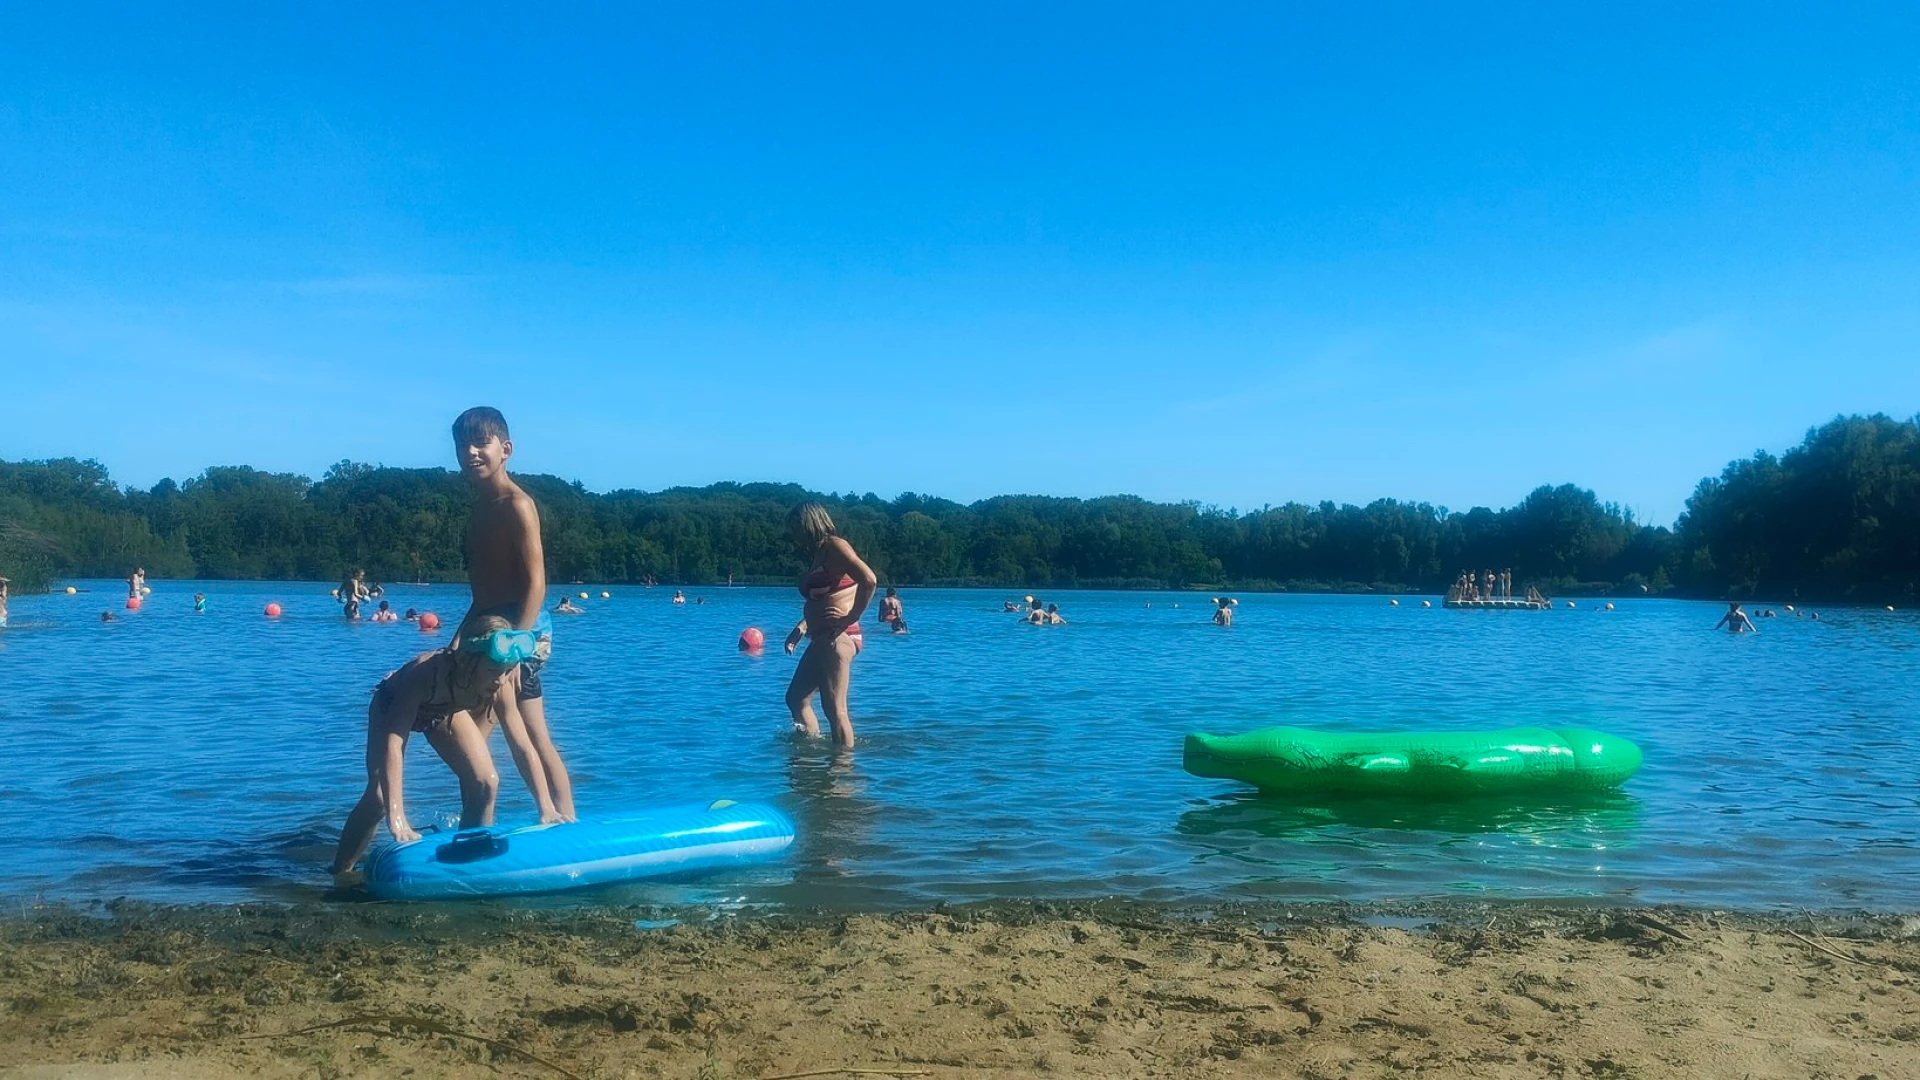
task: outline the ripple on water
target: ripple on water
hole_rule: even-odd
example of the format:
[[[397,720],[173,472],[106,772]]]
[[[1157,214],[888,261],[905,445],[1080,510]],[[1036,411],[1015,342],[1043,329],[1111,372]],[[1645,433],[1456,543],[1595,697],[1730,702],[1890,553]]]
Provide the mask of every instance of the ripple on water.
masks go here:
[[[1908,907],[1920,890],[1920,811],[1911,784],[1920,771],[1920,616],[1842,611],[1829,621],[1771,620],[1758,638],[1711,633],[1714,606],[1652,600],[1542,613],[1449,612],[1363,597],[1244,596],[1232,631],[1210,627],[1204,597],[1063,593],[1067,628],[1017,626],[989,593],[907,590],[913,635],[869,634],[852,697],[863,742],[851,759],[787,734],[781,695],[795,663],[777,650],[747,658],[733,648],[741,627],[783,628],[796,614],[790,589],[706,590],[707,604],[671,607],[664,591],[618,588],[563,625],[547,678],[549,711],[586,811],[720,796],[770,799],[795,817],[800,838],[787,862],[699,881],[640,884],[590,895],[585,901],[876,908],[965,898],[1122,896],[1154,901],[1396,899],[1463,895],[1787,907]],[[344,625],[322,585],[161,583],[146,607],[107,626],[96,622],[102,594],[16,598],[13,627],[0,633],[0,665],[33,662],[33,678],[12,677],[0,713],[17,766],[1,791],[0,893],[75,899],[122,895],[185,901],[318,898],[339,821],[364,782],[365,697],[378,677],[440,638],[403,626]],[[1648,765],[1620,796],[1527,804],[1269,799],[1179,771],[1180,737],[1188,730],[1236,731],[1276,723],[1342,728],[1594,726],[1641,742]],[[417,747],[407,777],[417,823],[454,825],[458,794],[447,772]],[[531,808],[497,742],[504,820],[526,819]],[[415,606],[457,611],[465,591],[433,588]],[[208,592],[212,615],[186,611],[192,592]],[[269,597],[288,609],[279,621],[256,614]]]

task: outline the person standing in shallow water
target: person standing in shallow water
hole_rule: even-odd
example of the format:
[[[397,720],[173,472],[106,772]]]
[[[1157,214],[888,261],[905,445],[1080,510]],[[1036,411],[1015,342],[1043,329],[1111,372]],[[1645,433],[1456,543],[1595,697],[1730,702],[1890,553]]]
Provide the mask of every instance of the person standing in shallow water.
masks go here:
[[[904,628],[903,605],[894,586],[888,586],[879,606],[879,621],[899,631]]]
[[[1729,602],[1729,609],[1715,625],[1714,629],[1718,629],[1724,625],[1732,633],[1757,632],[1757,628],[1742,608],[1738,601]]]
[[[846,540],[837,536],[830,516],[821,504],[806,502],[790,513],[789,526],[796,545],[810,557],[810,566],[798,585],[803,601],[803,615],[785,640],[785,651],[791,655],[803,639],[809,640],[785,695],[796,731],[816,737],[821,731],[810,700],[818,692],[836,744],[850,747],[855,739],[847,704],[852,662],[862,646],[861,618],[876,592],[877,577]]]
[[[1232,599],[1225,597],[1215,597],[1216,609],[1212,618],[1213,623],[1218,626],[1231,628],[1233,620]]]

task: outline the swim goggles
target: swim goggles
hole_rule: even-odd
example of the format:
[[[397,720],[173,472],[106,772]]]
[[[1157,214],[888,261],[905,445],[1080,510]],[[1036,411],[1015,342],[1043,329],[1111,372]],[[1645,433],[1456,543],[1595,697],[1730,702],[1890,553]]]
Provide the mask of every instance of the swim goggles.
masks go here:
[[[538,636],[531,630],[503,629],[462,640],[462,650],[483,654],[495,664],[504,667],[517,665],[534,658],[538,645]]]

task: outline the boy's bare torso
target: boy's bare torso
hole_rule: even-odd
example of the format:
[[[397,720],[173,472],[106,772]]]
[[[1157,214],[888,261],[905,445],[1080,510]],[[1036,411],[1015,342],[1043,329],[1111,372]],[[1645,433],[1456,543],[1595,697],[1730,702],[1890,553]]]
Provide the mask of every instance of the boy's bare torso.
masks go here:
[[[531,587],[525,520],[537,520],[531,499],[517,485],[507,483],[505,491],[483,493],[475,499],[465,540],[473,611],[494,611],[504,608],[517,609]]]

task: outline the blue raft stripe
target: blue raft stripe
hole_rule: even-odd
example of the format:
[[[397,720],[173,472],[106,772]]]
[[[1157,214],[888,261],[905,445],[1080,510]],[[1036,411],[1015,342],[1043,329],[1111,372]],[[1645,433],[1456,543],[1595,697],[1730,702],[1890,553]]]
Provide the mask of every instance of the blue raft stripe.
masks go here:
[[[794,842],[793,824],[785,814],[770,805],[721,801],[669,807],[562,825],[488,828],[430,835],[410,844],[385,843],[375,848],[365,863],[367,890],[381,899],[420,900],[545,892],[765,861],[776,857]],[[441,862],[441,853],[459,836],[461,853]]]

